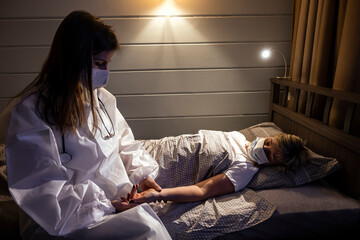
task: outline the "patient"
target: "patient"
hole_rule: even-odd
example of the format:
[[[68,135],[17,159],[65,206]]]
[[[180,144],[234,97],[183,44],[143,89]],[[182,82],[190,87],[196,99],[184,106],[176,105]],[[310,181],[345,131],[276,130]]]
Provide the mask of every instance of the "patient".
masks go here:
[[[279,134],[272,137],[262,138],[258,138],[252,142],[248,142],[242,134],[238,132],[229,132],[229,140],[233,141],[231,146],[235,146],[236,158],[227,170],[221,173],[190,186],[183,186],[172,188],[166,188],[159,192],[153,189],[149,189],[137,194],[138,185],[134,185],[133,189],[126,199],[124,197],[122,200],[128,202],[140,203],[161,201],[186,202],[191,202],[203,200],[216,196],[232,193],[243,189],[247,185],[258,170],[260,165],[278,166],[280,171],[289,170],[295,170],[306,163],[309,158],[309,154],[305,147],[304,141],[297,136],[288,134]]]

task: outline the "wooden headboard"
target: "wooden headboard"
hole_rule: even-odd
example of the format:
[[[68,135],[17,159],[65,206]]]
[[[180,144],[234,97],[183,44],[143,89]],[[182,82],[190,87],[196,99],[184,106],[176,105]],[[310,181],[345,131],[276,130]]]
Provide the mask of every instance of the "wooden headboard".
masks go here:
[[[338,187],[351,196],[358,198],[360,197],[360,138],[356,136],[349,134],[351,123],[357,104],[360,104],[360,94],[341,91],[294,82],[288,80],[283,78],[271,78],[270,106],[269,111],[270,120],[278,126],[285,132],[297,135],[306,140],[309,148],[318,153],[325,156],[337,158],[343,169],[332,178],[336,180]],[[344,100],[350,105],[344,118],[344,126],[342,130],[328,125],[328,118],[332,103],[334,99]],[[324,110],[324,115],[322,122],[311,117],[314,95],[321,95],[326,97],[326,104]],[[300,91],[305,91],[307,94],[306,108],[305,113],[301,113],[297,112]],[[289,91],[293,92],[294,100],[294,109],[289,109],[287,102]]]

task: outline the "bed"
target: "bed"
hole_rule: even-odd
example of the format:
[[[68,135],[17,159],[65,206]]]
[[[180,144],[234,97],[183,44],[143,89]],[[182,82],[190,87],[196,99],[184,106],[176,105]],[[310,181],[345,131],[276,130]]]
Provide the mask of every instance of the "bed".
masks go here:
[[[245,189],[238,192],[193,203],[151,203],[150,205],[162,220],[173,239],[275,239],[304,238],[352,238],[360,236],[360,176],[357,172],[360,168],[360,138],[349,134],[353,112],[346,113],[343,130],[336,129],[327,125],[326,119],[321,122],[310,117],[311,110],[307,109],[306,114],[301,114],[286,107],[286,98],[290,89],[298,96],[300,91],[306,91],[308,95],[308,108],[311,108],[313,96],[319,94],[324,95],[329,99],[337,98],[355,104],[360,104],[360,98],[358,94],[347,93],[291,82],[285,79],[275,78],[271,80],[270,121],[258,124],[239,131],[250,141],[258,137],[272,136],[281,132],[295,134],[307,140],[307,146],[311,152],[311,161],[295,172],[280,173],[276,168],[268,167],[260,169]],[[161,139],[141,140],[144,147],[160,164],[160,172],[156,180],[163,188],[191,184],[221,172],[231,164],[233,156],[229,142],[224,132],[207,130],[202,130],[197,133],[166,137]],[[1,230],[0,235],[15,239],[19,238],[17,207],[11,198],[7,190],[4,146],[0,146],[1,167],[0,198]],[[323,115],[328,115],[330,107],[326,107]]]

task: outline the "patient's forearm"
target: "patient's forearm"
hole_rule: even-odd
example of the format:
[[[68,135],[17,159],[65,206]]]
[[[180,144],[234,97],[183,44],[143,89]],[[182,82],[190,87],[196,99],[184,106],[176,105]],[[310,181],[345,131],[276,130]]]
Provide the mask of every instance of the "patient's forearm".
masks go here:
[[[192,186],[188,186],[172,188],[164,189],[159,193],[158,200],[170,201],[179,202],[187,202],[198,201],[203,200],[207,198],[206,194],[202,189],[195,185],[190,185]]]
[[[158,193],[158,200],[170,201],[179,202],[190,202],[203,200],[211,197],[230,193],[234,191],[234,186],[231,182],[226,176],[226,175],[222,173],[215,176],[198,183],[194,185],[189,186],[185,186],[173,188],[164,189]]]

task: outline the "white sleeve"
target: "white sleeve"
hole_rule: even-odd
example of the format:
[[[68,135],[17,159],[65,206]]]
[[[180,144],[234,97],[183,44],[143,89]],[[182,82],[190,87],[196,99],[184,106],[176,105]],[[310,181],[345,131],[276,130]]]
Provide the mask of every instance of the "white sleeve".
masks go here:
[[[153,179],[157,176],[159,167],[157,163],[153,157],[145,150],[140,142],[135,140],[132,132],[126,121],[118,110],[116,110],[117,114],[116,118],[117,124],[118,133],[120,137],[119,140],[119,153],[122,160],[127,171],[130,180],[133,184],[137,184],[143,180],[150,176]]]
[[[224,173],[230,180],[233,184],[235,188],[235,191],[238,191],[246,187],[246,186],[250,181],[256,173],[258,170],[258,168],[253,166],[253,164],[247,160],[246,160],[245,156],[242,155],[237,153],[236,160],[232,162],[232,163],[228,169],[224,171]]]
[[[232,154],[235,158],[230,167],[224,172],[226,176],[230,179],[234,186],[236,191],[238,191],[246,187],[246,186],[257,172],[258,168],[254,166],[254,164],[248,160],[247,161],[246,150],[245,145],[247,141],[244,135],[236,131],[224,133],[227,135],[229,142],[232,147]]]
[[[9,189],[15,201],[25,212],[51,235],[64,235],[80,228],[86,227],[101,220],[103,216],[107,215],[115,211],[109,199],[107,199],[104,193],[96,184],[89,180],[85,181],[80,184],[72,184],[69,180],[67,170],[61,163],[57,146],[52,130],[36,114],[32,106],[26,106],[25,102],[13,109],[12,117],[9,126],[6,144],[7,169]]]

